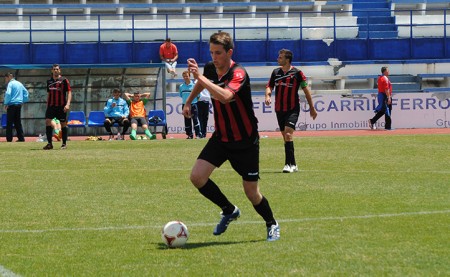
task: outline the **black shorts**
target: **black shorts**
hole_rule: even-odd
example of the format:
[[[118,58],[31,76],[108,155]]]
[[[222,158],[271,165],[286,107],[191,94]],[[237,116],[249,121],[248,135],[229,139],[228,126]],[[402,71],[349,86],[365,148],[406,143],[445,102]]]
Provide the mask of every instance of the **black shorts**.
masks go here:
[[[135,123],[136,124],[139,126],[146,125],[148,125],[146,118],[142,117],[133,117],[135,118],[131,118],[131,124]]]
[[[45,118],[48,119],[52,119],[56,118],[57,119],[62,123],[67,121],[67,114],[68,113],[64,112],[64,106],[50,106],[46,108]]]
[[[297,123],[299,116],[299,111],[293,110],[285,112],[277,112],[276,114],[279,127],[280,131],[284,131],[285,129],[285,127],[289,127],[295,130],[295,127]]]
[[[120,126],[124,126],[124,121],[128,121],[128,118],[120,117],[106,117],[105,122],[107,118],[111,123],[111,125],[115,124],[116,123]]]
[[[199,155],[198,158],[209,162],[219,168],[224,162],[228,160],[235,171],[246,181],[257,181],[259,178],[259,136],[250,141],[242,142],[225,143],[213,136],[209,140]]]

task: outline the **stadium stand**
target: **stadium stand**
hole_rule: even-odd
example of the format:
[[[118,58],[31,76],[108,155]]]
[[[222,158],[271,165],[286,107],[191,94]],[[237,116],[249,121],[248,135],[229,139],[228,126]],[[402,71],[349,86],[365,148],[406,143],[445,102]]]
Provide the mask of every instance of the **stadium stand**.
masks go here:
[[[415,14],[424,15],[429,13],[433,14],[433,10],[440,9],[445,9],[450,8],[450,2],[446,0],[391,0],[391,9],[392,13],[398,12],[403,10],[409,11],[413,10]]]
[[[51,15],[81,13],[86,15],[95,14],[115,13],[121,15],[125,14],[146,13],[150,13],[154,15],[161,13],[182,13],[188,17],[191,12],[214,13],[220,14],[226,12],[277,12],[311,11],[319,13],[322,11],[344,11],[351,12],[352,8],[352,0],[326,1],[243,1],[245,2],[234,1],[230,2],[226,1],[210,1],[206,2],[194,1],[131,1],[133,2],[115,0],[111,3],[105,3],[105,1],[88,1],[84,0],[76,1],[35,1],[17,0],[6,5],[1,5],[2,10],[19,15],[28,14],[46,13]]]
[[[392,74],[397,73],[402,75],[392,76],[395,92],[450,92],[450,86],[450,55],[448,1],[438,0],[364,0],[324,1],[262,0],[258,1],[178,0],[11,0],[0,0],[0,53],[14,53],[0,56],[0,63],[5,68],[16,70],[17,76],[26,79],[28,87],[36,92],[30,104],[30,111],[43,110],[42,83],[48,76],[48,69],[40,69],[40,65],[56,62],[63,64],[64,74],[68,73],[77,100],[71,108],[86,112],[100,110],[112,86],[148,90],[159,85],[169,92],[175,92],[182,79],[166,80],[164,74],[160,74],[157,80],[153,71],[144,72],[140,69],[125,68],[129,65],[159,63],[158,50],[160,44],[169,35],[176,43],[180,52],[179,70],[184,70],[186,58],[193,57],[201,64],[209,61],[210,57],[206,42],[211,32],[223,30],[233,33],[237,50],[234,59],[245,65],[251,77],[253,91],[257,94],[263,93],[267,79],[276,62],[277,51],[282,48],[294,49],[294,65],[304,69],[313,93],[322,94],[360,95],[376,93],[376,80],[381,66],[389,65]],[[42,120],[41,112],[32,114],[25,111],[24,120],[28,131],[35,135],[41,131],[36,128]],[[166,105],[160,93],[155,93],[156,97],[148,110],[162,109]],[[78,133],[85,129],[87,134],[94,132],[93,128],[74,128],[71,132]],[[93,65],[106,65],[107,69],[91,67]],[[23,64],[31,67],[26,70],[17,66]],[[67,72],[67,65],[72,68]]]

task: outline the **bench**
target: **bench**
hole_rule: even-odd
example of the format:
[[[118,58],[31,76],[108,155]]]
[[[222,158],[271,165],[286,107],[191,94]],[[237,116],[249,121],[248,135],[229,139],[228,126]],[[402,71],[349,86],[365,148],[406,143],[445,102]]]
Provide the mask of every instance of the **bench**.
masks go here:
[[[345,84],[347,79],[367,79],[369,83],[369,87],[372,88],[374,87],[374,80],[379,77],[377,76],[379,75],[351,75],[347,76],[335,75],[329,75],[325,76],[307,76],[308,85],[311,86],[314,80],[315,81],[336,81],[336,89],[339,90],[345,90]],[[251,77],[251,83],[267,83],[269,79],[269,77]]]
[[[373,89],[374,85],[375,79],[378,78],[378,75],[350,75],[346,76],[336,75],[331,75],[329,76],[315,76],[307,77],[308,80],[312,80],[309,83],[310,87],[312,85],[312,81],[316,80],[327,81],[336,81],[336,89],[339,90],[345,90],[346,79],[347,80],[357,80],[362,79],[360,80],[366,79],[368,82],[368,87]]]
[[[433,79],[442,78],[444,79],[443,86],[446,87],[450,87],[450,73],[436,73],[432,74],[418,74],[416,75],[422,79]]]
[[[392,0],[391,3],[391,14],[394,15],[394,12],[400,10],[402,6],[409,9],[412,8],[419,11],[421,15],[425,15],[426,14],[427,6],[428,4],[428,8],[442,8],[442,6],[450,7],[448,0]]]
[[[356,95],[371,94],[378,94],[378,90],[376,89],[354,89],[351,91],[352,95]]]
[[[378,78],[378,75],[351,75],[347,76],[333,75],[328,75],[326,76],[307,76],[308,87],[309,85],[311,88],[313,81],[336,81],[336,90],[345,90],[345,86],[346,80],[367,79],[369,88],[373,88],[374,86],[375,79]],[[179,77],[174,79],[166,79],[167,84],[169,84],[169,91],[176,91],[176,86],[181,84],[185,81]],[[269,77],[250,77],[251,84],[255,84],[264,85],[269,81]]]
[[[254,14],[258,8],[270,9],[274,9],[285,13],[289,12],[289,7],[304,7],[320,14],[323,6],[330,7],[336,11],[341,11],[352,12],[352,0],[328,1],[309,1],[287,2],[230,2],[190,3],[122,3],[118,0],[115,0],[114,3],[108,4],[103,3],[65,4],[0,4],[0,9],[3,11],[11,10],[15,11],[17,15],[23,15],[24,11],[30,11],[34,13],[37,11],[47,11],[51,15],[57,15],[59,10],[69,11],[72,13],[78,11],[87,16],[94,12],[114,12],[119,15],[123,15],[126,12],[144,12],[156,15],[160,9],[167,11],[183,12],[189,19],[189,13],[193,10],[200,12],[207,10],[209,13],[212,9],[216,13],[220,14],[224,12],[224,9],[232,9],[229,11],[236,11],[236,8],[244,9]]]
[[[428,88],[425,88],[421,90],[426,93],[441,92],[446,93],[450,93],[450,87],[432,87]]]

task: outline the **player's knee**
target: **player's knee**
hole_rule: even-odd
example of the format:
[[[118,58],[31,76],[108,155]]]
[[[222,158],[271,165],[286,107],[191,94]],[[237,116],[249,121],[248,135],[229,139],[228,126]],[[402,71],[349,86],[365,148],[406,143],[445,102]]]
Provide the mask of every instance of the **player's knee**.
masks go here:
[[[250,202],[254,205],[256,205],[261,201],[262,197],[261,193],[260,193],[257,185],[245,186],[244,184],[244,191],[246,195]]]
[[[293,134],[288,132],[287,131],[284,135],[285,142],[286,141],[292,141],[293,139]]]
[[[196,188],[200,188],[207,183],[207,178],[206,181],[204,177],[199,174],[193,171],[190,176],[190,180],[192,183]]]

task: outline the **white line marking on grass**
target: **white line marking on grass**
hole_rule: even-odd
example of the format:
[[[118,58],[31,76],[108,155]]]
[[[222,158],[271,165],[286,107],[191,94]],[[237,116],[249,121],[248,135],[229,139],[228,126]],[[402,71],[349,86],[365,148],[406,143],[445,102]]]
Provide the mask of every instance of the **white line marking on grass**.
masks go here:
[[[277,219],[278,222],[298,222],[321,221],[325,221],[357,219],[385,218],[392,217],[410,216],[421,215],[444,214],[450,213],[450,210],[441,210],[439,211],[429,211],[407,212],[403,213],[381,214],[365,215],[353,216],[331,217],[306,218],[292,219]],[[23,229],[21,230],[1,230],[0,228],[0,233],[36,233],[53,232],[98,231],[113,231],[128,230],[151,229],[161,229],[164,224],[159,225],[137,226],[138,225],[122,226],[98,227],[74,228],[54,228],[50,229],[30,230]],[[218,223],[190,223],[189,226],[198,226],[202,227],[207,226],[214,226]],[[236,224],[242,224],[240,225],[251,224],[261,224],[263,221],[237,221]],[[1,265],[0,268],[1,271]]]
[[[365,174],[368,173],[375,174],[396,173],[421,174],[425,173],[436,174],[450,174],[450,170],[375,170],[377,171],[371,170],[327,170],[305,169],[299,169],[299,172],[312,173],[319,173],[323,172],[330,173],[361,173]],[[81,169],[78,168],[74,169],[27,169],[27,172],[49,172],[47,173],[59,172],[78,171]],[[162,171],[174,171],[189,172],[193,169],[190,167],[188,168],[177,168],[163,169],[159,168],[151,169],[147,169],[147,171],[161,172]],[[282,173],[278,168],[260,168],[260,172],[265,174],[270,173]],[[21,171],[12,169],[0,169],[0,173],[17,173]],[[233,168],[220,168],[220,171],[226,171],[235,172]],[[136,169],[128,169],[131,171],[141,171],[143,170],[138,168]]]
[[[18,275],[0,265],[0,276],[5,277],[20,277],[20,275]]]

